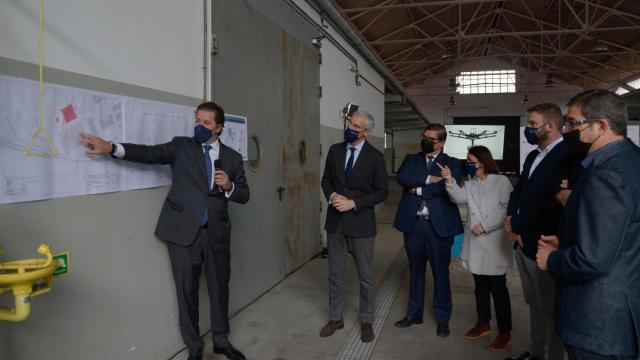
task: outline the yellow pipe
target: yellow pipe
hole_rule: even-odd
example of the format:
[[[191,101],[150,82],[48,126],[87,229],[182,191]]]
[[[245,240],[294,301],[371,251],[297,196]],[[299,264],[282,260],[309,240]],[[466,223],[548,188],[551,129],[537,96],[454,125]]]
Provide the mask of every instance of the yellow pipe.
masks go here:
[[[0,321],[6,321],[19,322],[27,319],[31,311],[31,284],[27,285],[22,284],[17,286],[11,286],[14,293],[14,308],[0,307]]]
[[[14,293],[14,308],[0,307],[0,321],[10,321],[17,322],[25,320],[30,314],[31,308],[31,298],[45,293],[51,290],[52,274],[57,265],[53,260],[50,245],[42,244],[37,251],[47,259],[39,259],[21,260],[4,263],[0,263],[0,293],[10,290]]]

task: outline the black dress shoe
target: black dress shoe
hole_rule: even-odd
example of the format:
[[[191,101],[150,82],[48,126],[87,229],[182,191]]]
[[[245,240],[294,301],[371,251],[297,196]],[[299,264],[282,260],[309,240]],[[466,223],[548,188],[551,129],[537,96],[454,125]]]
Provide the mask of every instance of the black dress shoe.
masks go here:
[[[214,346],[214,353],[219,354],[225,355],[228,359],[235,360],[246,360],[246,357],[240,351],[235,348],[230,344],[230,343],[223,347]]]
[[[422,324],[424,319],[420,318],[407,316],[406,317],[400,320],[395,323],[395,326],[399,328],[406,328],[411,326],[415,324]]]
[[[517,357],[510,357],[504,359],[506,360],[540,360],[532,355],[529,351],[526,351],[519,356]]]
[[[450,332],[450,330],[447,324],[438,324],[437,327],[437,335],[443,337],[449,336]]]
[[[189,355],[188,360],[202,360],[202,355],[200,354],[198,355]]]

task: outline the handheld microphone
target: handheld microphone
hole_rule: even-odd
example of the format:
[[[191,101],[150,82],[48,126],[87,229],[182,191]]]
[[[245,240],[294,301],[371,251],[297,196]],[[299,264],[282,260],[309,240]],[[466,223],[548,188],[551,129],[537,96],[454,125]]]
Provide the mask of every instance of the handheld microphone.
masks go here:
[[[221,170],[221,161],[218,159],[217,158],[214,162],[214,167],[215,171],[220,170]],[[224,191],[221,186],[215,185],[213,191],[219,193],[223,193]]]

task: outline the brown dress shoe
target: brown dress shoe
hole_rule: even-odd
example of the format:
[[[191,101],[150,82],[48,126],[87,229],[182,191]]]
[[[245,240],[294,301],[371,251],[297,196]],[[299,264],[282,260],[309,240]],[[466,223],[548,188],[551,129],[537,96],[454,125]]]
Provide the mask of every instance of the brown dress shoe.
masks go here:
[[[368,323],[362,323],[361,326],[361,341],[364,343],[368,343],[374,340],[374,333],[372,328],[372,324]]]
[[[511,338],[510,332],[508,332],[504,333],[500,332],[493,341],[490,346],[490,350],[493,351],[501,351],[505,350],[508,346],[510,346],[512,341]]]
[[[476,339],[481,337],[486,336],[491,334],[491,329],[490,324],[478,324],[471,329],[465,334],[465,338],[468,339]]]
[[[344,324],[342,320],[336,321],[331,320],[321,329],[320,333],[320,337],[328,337],[332,335],[338,330],[344,328]]]

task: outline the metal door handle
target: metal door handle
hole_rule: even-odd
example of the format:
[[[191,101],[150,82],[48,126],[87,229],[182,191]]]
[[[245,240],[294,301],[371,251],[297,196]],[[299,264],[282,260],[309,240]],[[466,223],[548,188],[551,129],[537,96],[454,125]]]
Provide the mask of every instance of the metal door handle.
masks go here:
[[[280,186],[277,189],[278,194],[279,192],[279,201],[282,201],[282,195],[283,193],[286,189],[284,187]]]

